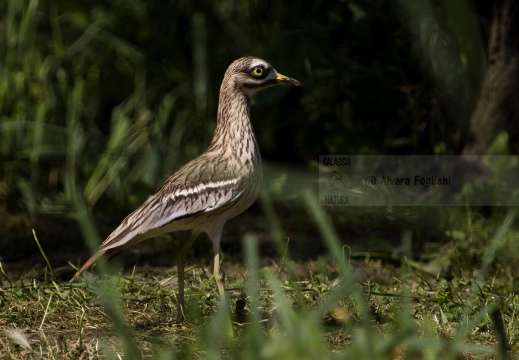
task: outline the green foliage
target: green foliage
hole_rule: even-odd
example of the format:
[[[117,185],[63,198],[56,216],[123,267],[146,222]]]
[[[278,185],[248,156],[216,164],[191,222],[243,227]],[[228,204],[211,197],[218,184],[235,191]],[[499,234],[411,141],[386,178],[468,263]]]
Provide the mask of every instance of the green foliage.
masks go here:
[[[517,231],[512,226],[517,211],[510,211],[492,237],[491,243],[483,245],[476,276],[455,275],[449,280],[439,274],[432,276],[414,269],[404,256],[397,271],[384,264],[383,270],[391,273],[396,281],[385,285],[367,280],[360,273],[361,262],[353,264],[341,251],[338,236],[312,194],[307,191],[305,198],[308,209],[328,248],[328,254],[323,257],[319,272],[301,281],[291,274],[296,263],[288,261],[286,271],[278,272],[258,267],[258,245],[255,237],[245,236],[244,243],[246,256],[244,276],[240,279],[231,279],[234,285],[227,287],[235,314],[231,314],[229,303],[215,299],[216,287],[211,278],[194,268],[188,270],[188,322],[180,326],[173,326],[176,289],[161,270],[154,274],[87,278],[77,284],[64,283],[53,279],[54,275],[44,269],[13,280],[0,265],[0,326],[5,330],[0,336],[3,355],[13,359],[37,357],[68,359],[77,358],[148,358],[167,359],[182,358],[297,359],[370,358],[383,359],[406,358],[448,359],[467,358],[506,358],[508,352],[517,350],[515,339],[519,332],[516,316],[518,301],[506,279],[493,271],[490,265],[501,259],[498,251]],[[364,270],[371,272],[377,268],[377,262],[365,259]],[[238,312],[245,312],[245,317],[238,321]]]
[[[89,205],[102,209],[107,204],[125,207],[139,203],[171,172],[203,150],[209,143],[214,125],[220,80],[227,65],[237,57],[250,54],[266,57],[282,72],[301,80],[304,84],[303,93],[275,90],[256,99],[253,116],[264,157],[299,162],[313,160],[317,153],[453,153],[459,149],[473,94],[464,95],[464,115],[449,112],[457,89],[435,99],[434,79],[445,74],[440,80],[477,93],[479,65],[471,54],[481,51],[480,41],[471,30],[475,22],[455,20],[472,10],[468,6],[457,8],[438,6],[426,14],[430,25],[422,37],[440,36],[448,40],[446,49],[434,49],[429,58],[447,70],[437,71],[433,80],[423,74],[401,7],[389,1],[348,2],[280,3],[241,1],[229,3],[140,1],[70,2],[55,0],[8,0],[2,4],[0,27],[0,147],[1,180],[8,185],[8,198],[14,201],[13,208],[23,207],[34,213],[67,213],[71,198],[64,190],[66,173],[76,178]],[[436,122],[441,114],[454,120]],[[437,52],[453,55],[438,60]],[[448,20],[444,24],[438,20],[445,14]]]

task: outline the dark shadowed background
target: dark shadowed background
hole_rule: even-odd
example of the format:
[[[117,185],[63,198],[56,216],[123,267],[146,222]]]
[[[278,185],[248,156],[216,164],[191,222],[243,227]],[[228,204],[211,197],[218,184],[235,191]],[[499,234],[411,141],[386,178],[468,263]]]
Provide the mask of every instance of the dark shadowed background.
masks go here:
[[[87,256],[84,221],[94,222],[101,240],[127,215],[153,193],[172,172],[207,148],[215,126],[219,86],[227,66],[235,59],[250,54],[267,59],[280,73],[298,79],[305,86],[300,89],[276,89],[256,95],[252,105],[253,122],[266,165],[265,188],[272,198],[285,235],[301,256],[317,255],[318,237],[298,196],[305,187],[316,190],[318,155],[331,154],[484,154],[494,143],[494,153],[515,154],[519,151],[518,48],[519,7],[513,0],[407,1],[376,0],[360,1],[225,1],[91,0],[85,1],[5,0],[0,3],[0,257],[2,261],[28,260],[27,268],[42,260],[32,232],[32,228],[57,267]],[[396,251],[403,231],[412,230],[421,250],[430,242],[445,242],[455,237],[451,229],[463,210],[447,208],[336,208],[328,210],[344,242],[363,250]],[[240,239],[245,231],[253,231],[265,242],[264,253],[269,254],[269,234],[261,202],[231,223],[224,234],[223,252],[241,251]],[[174,240],[163,246],[151,241],[140,249],[155,256],[138,255],[131,261],[162,262],[155,247],[174,248]],[[491,218],[495,209],[480,208],[471,214],[478,218]],[[171,265],[174,258],[172,249],[164,262]],[[199,251],[209,252],[207,241]]]

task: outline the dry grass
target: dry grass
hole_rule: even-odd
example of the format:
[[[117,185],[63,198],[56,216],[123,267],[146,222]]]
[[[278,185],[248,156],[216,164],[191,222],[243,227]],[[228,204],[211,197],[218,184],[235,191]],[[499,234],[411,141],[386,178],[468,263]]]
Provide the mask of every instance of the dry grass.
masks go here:
[[[250,343],[252,318],[258,316],[263,341],[280,354],[275,338],[285,335],[287,344],[296,341],[288,338],[297,334],[302,321],[316,315],[314,311],[330,297],[337,297],[317,321],[321,339],[315,339],[331,354],[344,354],[358,346],[361,338],[382,341],[381,348],[372,350],[389,358],[404,358],[404,354],[450,354],[453,347],[467,358],[490,358],[499,339],[491,314],[493,310],[485,308],[486,303],[503,303],[505,309],[497,309],[506,319],[509,336],[515,334],[515,320],[509,317],[516,305],[516,297],[503,298],[494,288],[482,288],[480,294],[473,298],[470,279],[458,279],[450,282],[407,267],[396,267],[376,258],[357,259],[350,264],[354,270],[358,293],[350,291],[350,296],[342,296],[340,270],[330,259],[323,258],[318,261],[286,263],[281,274],[282,261],[271,261],[259,270],[258,291],[258,309],[253,309],[247,286],[250,270],[240,264],[227,264],[228,272],[239,276],[227,276],[226,287],[232,303],[229,307],[233,330],[230,341],[223,341],[216,346],[218,356],[234,358],[243,352],[243,343]],[[200,265],[188,270],[186,285],[189,321],[180,326],[176,324],[176,278],[168,269],[136,269],[133,274],[95,280],[91,275],[74,284],[53,281],[49,271],[42,269],[15,279],[8,279],[5,272],[2,281],[0,316],[2,356],[14,359],[42,358],[59,359],[88,359],[124,355],[120,337],[104,305],[105,301],[113,301],[120,307],[140,358],[154,358],[171,350],[182,358],[206,358],[208,345],[213,339],[212,328],[218,315],[217,292],[212,280]],[[276,276],[279,282],[273,286],[268,276]],[[280,289],[283,294],[282,300],[276,292]],[[265,358],[278,358],[274,353]]]

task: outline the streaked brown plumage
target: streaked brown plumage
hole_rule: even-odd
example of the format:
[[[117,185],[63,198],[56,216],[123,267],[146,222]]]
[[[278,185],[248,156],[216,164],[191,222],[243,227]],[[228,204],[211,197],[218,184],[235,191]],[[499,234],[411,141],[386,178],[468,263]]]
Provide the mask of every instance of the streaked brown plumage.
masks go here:
[[[227,220],[246,210],[257,198],[261,181],[261,166],[259,149],[250,120],[250,98],[256,91],[276,85],[302,86],[298,81],[279,74],[264,60],[254,57],[244,57],[233,62],[226,71],[220,90],[217,124],[211,144],[205,152],[184,166],[167,180],[161,188],[143,204],[127,217],[123,221],[108,237],[101,245],[97,253],[93,255],[71,279],[73,281],[93,264],[102,255],[112,256],[122,250],[157,235],[180,230],[193,230],[190,238],[178,256],[177,262],[179,281],[179,306],[178,321],[183,321],[184,291],[183,280],[185,260],[188,250],[201,232],[205,232],[213,242],[214,258],[214,275],[221,298],[225,295],[220,273],[220,243],[223,228]]]

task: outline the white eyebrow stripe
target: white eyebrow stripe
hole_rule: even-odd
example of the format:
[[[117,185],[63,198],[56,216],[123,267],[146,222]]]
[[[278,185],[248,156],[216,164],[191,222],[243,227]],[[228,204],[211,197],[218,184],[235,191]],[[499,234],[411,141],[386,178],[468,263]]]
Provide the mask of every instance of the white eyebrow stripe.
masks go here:
[[[251,67],[253,68],[257,66],[262,66],[266,68],[268,68],[268,64],[266,62],[259,59],[257,59],[257,60],[251,63]]]

